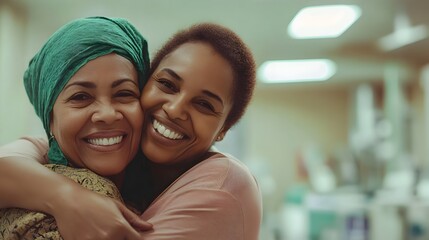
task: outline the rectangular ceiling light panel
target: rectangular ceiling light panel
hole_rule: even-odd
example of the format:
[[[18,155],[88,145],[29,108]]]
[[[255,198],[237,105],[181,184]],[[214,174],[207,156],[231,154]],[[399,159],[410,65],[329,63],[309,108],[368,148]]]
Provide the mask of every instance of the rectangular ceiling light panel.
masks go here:
[[[336,71],[336,64],[328,59],[310,59],[306,60],[290,60],[268,61],[262,64],[258,70],[258,77],[262,82],[269,83],[303,82],[306,81],[323,81],[328,79],[334,75]]]
[[[352,5],[328,5],[326,6],[320,6],[306,7],[299,11],[288,26],[288,33],[292,38],[301,39],[324,38],[336,38],[345,32],[361,15],[361,10],[358,6]]]

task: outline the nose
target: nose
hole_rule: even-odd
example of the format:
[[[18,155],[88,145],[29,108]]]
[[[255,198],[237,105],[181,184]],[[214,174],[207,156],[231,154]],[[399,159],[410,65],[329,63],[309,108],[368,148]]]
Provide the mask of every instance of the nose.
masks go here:
[[[168,101],[164,103],[162,107],[170,119],[174,119],[187,120],[188,116],[188,114],[186,108],[186,100],[182,97],[177,97],[175,98],[169,99]]]
[[[107,124],[111,124],[115,122],[116,121],[123,119],[123,115],[122,114],[112,103],[108,102],[104,102],[100,104],[99,104],[92,115],[92,119],[91,119],[94,123],[97,122],[102,122]]]

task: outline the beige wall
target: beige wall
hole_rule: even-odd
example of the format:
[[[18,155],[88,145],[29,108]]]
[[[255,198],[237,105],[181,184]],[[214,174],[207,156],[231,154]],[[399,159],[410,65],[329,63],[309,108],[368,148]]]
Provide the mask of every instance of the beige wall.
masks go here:
[[[283,86],[281,90],[277,89],[259,89],[256,93],[254,100],[251,105],[247,117],[247,155],[246,159],[263,161],[268,164],[276,184],[275,193],[265,198],[265,205],[272,210],[279,207],[286,190],[297,181],[295,161],[296,155],[300,148],[309,144],[318,144],[322,151],[328,155],[332,154],[338,147],[344,147],[348,143],[349,92],[348,88],[326,89],[322,90],[301,88],[295,91],[293,86],[289,91],[287,86]]]
[[[23,87],[22,76],[25,66],[24,60],[26,38],[25,31],[25,20],[22,13],[12,5],[5,2],[0,3],[0,124],[1,128],[0,141],[0,145],[17,138],[25,133],[29,133],[33,122],[28,121],[32,116],[34,111],[29,104]]]

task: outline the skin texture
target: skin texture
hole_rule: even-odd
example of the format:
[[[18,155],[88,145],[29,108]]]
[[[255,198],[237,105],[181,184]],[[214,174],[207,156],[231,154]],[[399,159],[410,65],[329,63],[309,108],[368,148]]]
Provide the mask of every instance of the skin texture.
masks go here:
[[[142,174],[142,189],[144,201],[143,208],[145,208],[174,181],[183,173],[204,159],[208,157],[208,150],[218,138],[222,139],[227,129],[223,129],[225,121],[232,106],[231,92],[233,81],[232,69],[226,60],[215,51],[209,44],[201,42],[190,42],[180,46],[165,57],[154,72],[142,92],[141,103],[144,110],[146,120],[143,126],[142,140],[141,144],[142,150],[150,161],[146,167],[147,172]],[[163,129],[158,124],[170,130],[170,135]]]
[[[113,53],[94,59],[82,67],[69,81],[55,102],[51,123],[51,130],[65,155],[75,167],[87,168],[101,175],[113,178],[122,172],[138,151],[143,115],[139,101],[140,91],[138,87],[137,74],[132,63],[124,57]]]
[[[233,79],[232,70],[227,61],[214,51],[210,45],[200,42],[195,43],[187,43],[182,45],[166,57],[160,64],[144,88],[141,99],[142,108],[145,109],[145,116],[147,120],[144,125],[141,147],[146,156],[154,163],[165,165],[185,165],[193,163],[201,157],[201,153],[206,153],[218,136],[224,136],[223,125],[232,106],[231,91]],[[170,130],[170,136],[162,130],[154,120]]]

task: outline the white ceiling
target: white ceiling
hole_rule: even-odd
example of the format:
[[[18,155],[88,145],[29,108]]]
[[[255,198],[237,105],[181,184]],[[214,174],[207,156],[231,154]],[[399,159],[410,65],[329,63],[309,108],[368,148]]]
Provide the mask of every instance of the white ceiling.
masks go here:
[[[322,84],[345,84],[366,81],[382,80],[384,67],[388,63],[394,61],[403,69],[411,70],[411,76],[415,76],[415,69],[429,62],[429,38],[420,41],[393,51],[384,52],[376,48],[376,43],[378,39],[394,31],[394,16],[401,11],[405,12],[408,16],[412,25],[424,24],[429,27],[429,0],[350,0],[346,1],[336,0],[215,0],[142,0],[128,1],[106,0],[108,1],[68,0],[57,1],[51,0],[13,0],[14,4],[18,5],[27,14],[30,31],[46,32],[46,36],[40,37],[41,43],[56,29],[71,19],[94,15],[102,15],[128,18],[145,35],[149,42],[151,52],[155,51],[166,39],[179,29],[201,21],[210,21],[225,25],[236,31],[247,42],[254,53],[258,65],[267,60],[280,59],[330,58],[338,63],[338,73],[330,80]],[[298,40],[292,39],[286,34],[287,25],[297,12],[303,7],[323,4],[352,4],[360,6],[362,10],[361,18],[341,36],[335,39],[305,40]]]

